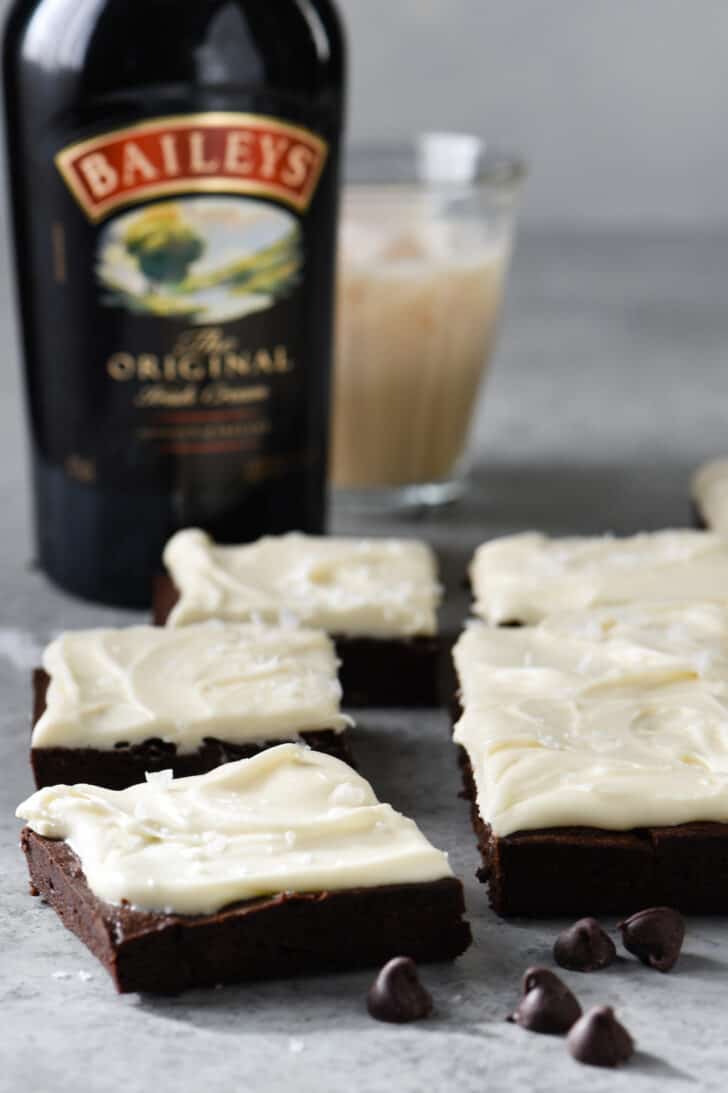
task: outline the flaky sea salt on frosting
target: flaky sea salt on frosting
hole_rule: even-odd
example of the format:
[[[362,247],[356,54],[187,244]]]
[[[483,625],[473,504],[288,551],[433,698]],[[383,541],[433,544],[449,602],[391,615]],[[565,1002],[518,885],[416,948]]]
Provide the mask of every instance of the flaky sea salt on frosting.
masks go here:
[[[370,785],[342,761],[294,744],[285,744],[200,776],[176,780],[159,776],[120,792],[85,785],[44,788],[25,801],[16,812],[39,836],[65,840],[80,859],[89,887],[99,899],[116,905],[126,900],[138,909],[183,914],[209,914],[237,901],[286,892],[313,892],[394,884],[423,883],[453,876],[446,855],[434,848],[413,822],[378,801]]]
[[[287,619],[342,635],[384,637],[434,635],[437,630],[437,610],[441,596],[434,553],[425,543],[415,541],[316,537],[293,533],[238,546],[219,546],[201,530],[187,529],[174,535],[165,549],[164,562],[180,595],[167,623],[175,628],[205,619],[247,620],[254,618],[277,622]]]
[[[691,530],[668,530],[622,538],[609,536],[554,539],[534,532],[493,540],[478,548],[469,572],[475,598],[474,611],[493,625],[509,622],[535,623],[554,612],[643,601],[664,602],[694,599],[728,604],[728,541],[716,534]]]
[[[470,624],[454,650],[464,712],[455,729],[455,740],[466,750],[472,766],[481,816],[497,835],[552,827],[579,826],[618,830],[701,821],[728,822],[728,607],[709,603],[644,604],[555,615],[535,627],[497,630],[479,621]]]
[[[118,743],[136,744],[155,737],[176,745],[178,752],[194,751],[209,737],[233,743],[295,739],[300,732],[330,729],[340,733],[349,723],[340,710],[341,688],[337,676],[337,661],[331,640],[320,631],[247,624],[211,622],[174,630],[148,626],[71,632],[62,635],[46,649],[42,662],[50,678],[45,710],[33,731],[33,748],[72,747],[112,748]]]

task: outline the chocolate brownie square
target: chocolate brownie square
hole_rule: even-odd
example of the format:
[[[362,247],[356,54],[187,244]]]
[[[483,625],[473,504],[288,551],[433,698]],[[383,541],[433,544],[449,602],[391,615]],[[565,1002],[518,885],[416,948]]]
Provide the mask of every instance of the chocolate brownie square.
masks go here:
[[[345,636],[333,634],[332,638],[339,661],[339,676],[343,693],[342,703],[352,708],[380,707],[432,708],[440,703],[439,679],[441,648],[438,637],[428,636],[404,638],[385,638]],[[159,626],[165,625],[174,606],[178,601],[179,595],[170,577],[159,574],[154,583],[153,615],[154,623]]]
[[[235,903],[212,915],[186,916],[139,911],[127,906],[115,907],[96,898],[88,887],[80,861],[66,843],[43,838],[25,828],[20,841],[28,863],[32,888],[95,955],[111,976],[118,991],[175,994],[195,987],[376,967],[395,956],[407,955],[419,962],[450,961],[463,953],[470,944],[470,931],[462,917],[465,912],[462,885],[452,877],[426,883],[307,893],[285,892],[266,898]]]
[[[285,740],[296,740],[352,763],[345,718],[340,709],[341,687],[337,680],[335,654],[329,639],[320,632],[229,624],[187,627],[184,633],[141,627],[115,631],[83,631],[61,636],[45,653],[53,675],[40,668],[33,675],[34,705],[31,762],[37,787],[83,782],[119,790],[144,780],[146,773],[169,769],[178,777],[202,774],[222,764],[250,757]]]
[[[175,743],[156,738],[148,739],[137,744],[117,743],[112,749],[93,747],[31,747],[31,763],[35,783],[38,788],[60,784],[84,783],[119,790],[143,781],[147,773],[171,770],[176,778],[203,774],[223,764],[251,757],[266,749],[281,744],[281,739],[239,744],[209,737],[204,739],[194,751],[180,753]],[[328,730],[300,732],[301,741],[312,748],[338,758],[352,766],[356,766],[347,734]],[[37,669],[33,672],[34,727],[46,709],[46,697],[50,679],[45,670]]]
[[[552,616],[540,625],[507,632],[471,622],[455,650],[461,693],[453,715],[465,786],[482,861],[480,877],[489,884],[491,906],[502,915],[626,913],[639,906],[666,904],[687,913],[728,913],[728,784],[724,772],[728,741],[725,737],[728,609],[714,603],[647,604],[568,613]]]
[[[611,535],[557,538],[534,532],[494,539],[482,545],[476,552],[469,570],[476,615],[493,626],[514,623],[534,625],[556,613],[641,603],[704,601],[728,605],[728,539],[712,531],[689,529],[670,529],[620,538]]]
[[[297,745],[281,745],[253,758],[222,767],[203,776],[178,780],[162,775],[118,793],[89,786],[59,786],[37,792],[17,810],[28,823],[20,838],[27,859],[33,894],[40,895],[107,968],[119,991],[175,993],[191,987],[375,966],[399,954],[421,961],[453,960],[470,945],[462,887],[450,869],[446,855],[434,848],[414,823],[378,801],[368,783],[340,761]]]
[[[334,641],[340,661],[345,705],[427,707],[439,705],[438,671],[440,655],[437,613],[442,591],[437,578],[437,559],[428,544],[414,540],[334,538],[294,534],[266,537],[253,543],[230,546],[218,545],[199,529],[186,529],[174,535],[163,552],[167,575],[158,578],[154,591],[153,611],[155,624],[182,627],[202,619],[248,620],[256,617],[276,622],[287,618],[327,631]]]

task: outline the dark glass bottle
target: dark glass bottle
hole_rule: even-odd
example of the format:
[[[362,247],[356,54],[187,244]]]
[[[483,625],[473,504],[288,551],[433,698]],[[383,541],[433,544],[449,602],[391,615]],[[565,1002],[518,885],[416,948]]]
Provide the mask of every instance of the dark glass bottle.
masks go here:
[[[201,526],[226,543],[294,529],[317,533],[324,529],[334,257],[345,68],[343,33],[331,0],[17,0],[5,25],[4,60],[9,168],[32,442],[39,561],[51,578],[79,596],[122,605],[144,606],[167,537],[181,526]]]

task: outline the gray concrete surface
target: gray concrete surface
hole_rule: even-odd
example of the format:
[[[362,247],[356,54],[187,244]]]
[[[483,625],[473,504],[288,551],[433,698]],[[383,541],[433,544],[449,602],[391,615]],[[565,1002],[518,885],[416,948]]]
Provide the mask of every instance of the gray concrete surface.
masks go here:
[[[457,964],[424,971],[437,1003],[437,1017],[422,1025],[401,1028],[376,1025],[363,1009],[368,973],[201,992],[170,1000],[115,996],[103,971],[46,907],[29,898],[13,810],[31,788],[27,759],[30,695],[28,673],[42,644],[59,629],[123,620],[123,615],[68,600],[33,570],[22,462],[22,432],[14,369],[9,358],[0,373],[0,518],[3,532],[0,570],[0,1090],[15,1093],[198,1091],[420,1093],[424,1090],[502,1093],[512,1090],[655,1093],[659,1090],[723,1090],[728,1062],[723,1015],[728,956],[728,926],[708,919],[690,921],[684,956],[671,976],[661,976],[628,959],[595,976],[566,975],[585,1005],[611,1003],[638,1040],[639,1055],[619,1074],[584,1069],[567,1057],[563,1041],[526,1033],[504,1023],[526,965],[548,960],[557,923],[501,922],[487,910],[485,891],[473,877],[477,861],[444,714],[362,713],[355,737],[362,768],[384,798],[416,817],[428,834],[451,853],[454,867],[464,880],[476,945]],[[702,457],[728,450],[728,376],[726,372],[728,236],[639,236],[632,234],[526,236],[518,252],[501,348],[478,420],[473,488],[466,504],[404,528],[432,539],[443,554],[451,595],[451,622],[466,608],[458,580],[472,547],[485,536],[535,526],[555,531],[633,530],[688,523],[687,481],[690,470]],[[0,335],[8,346],[6,303],[2,303]],[[347,517],[336,526],[356,531],[358,522]],[[382,521],[378,529],[402,531],[403,525]]]

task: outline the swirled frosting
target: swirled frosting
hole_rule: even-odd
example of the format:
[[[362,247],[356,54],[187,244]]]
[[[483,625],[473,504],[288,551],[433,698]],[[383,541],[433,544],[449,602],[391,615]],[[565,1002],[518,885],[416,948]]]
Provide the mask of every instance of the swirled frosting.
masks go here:
[[[434,848],[413,822],[378,801],[370,785],[342,761],[294,744],[284,744],[201,776],[173,780],[170,772],[150,776],[147,782],[118,792],[85,785],[52,787],[40,790],[18,807],[17,813],[39,836],[65,840],[80,859],[89,886],[98,898],[116,905],[125,899],[139,909],[185,914],[211,914],[234,902],[288,891],[311,892],[393,884],[423,883],[453,876],[446,855]]]
[[[636,602],[661,602],[699,600],[728,603],[728,541],[716,534],[691,530],[669,530],[623,538],[609,536],[553,539],[539,533],[527,533],[493,540],[478,548],[470,572],[477,614],[494,625],[506,622],[536,623],[553,612]]]
[[[273,623],[288,618],[340,635],[381,637],[431,635],[437,631],[437,609],[441,595],[434,552],[425,544],[418,541],[328,538],[293,533],[238,546],[219,546],[200,530],[187,529],[174,535],[165,549],[164,562],[180,595],[167,624],[175,628],[209,618],[236,620],[262,619]]]
[[[43,665],[50,678],[45,710],[33,731],[33,747],[81,747],[112,748],[119,743],[135,744],[157,737],[177,745],[178,752],[195,751],[207,736],[232,742],[295,739],[301,731],[326,729],[342,731],[348,722],[340,711],[341,691],[332,641],[321,632],[304,629],[210,622],[175,630],[145,626],[120,629],[68,632],[57,639],[45,650]]]
[[[710,603],[646,604],[556,615],[537,626],[513,630],[494,629],[476,621],[470,624],[454,649],[464,713],[455,730],[455,740],[466,749],[472,765],[481,815],[496,834],[572,825],[618,830],[701,821],[728,822],[728,608]]]

